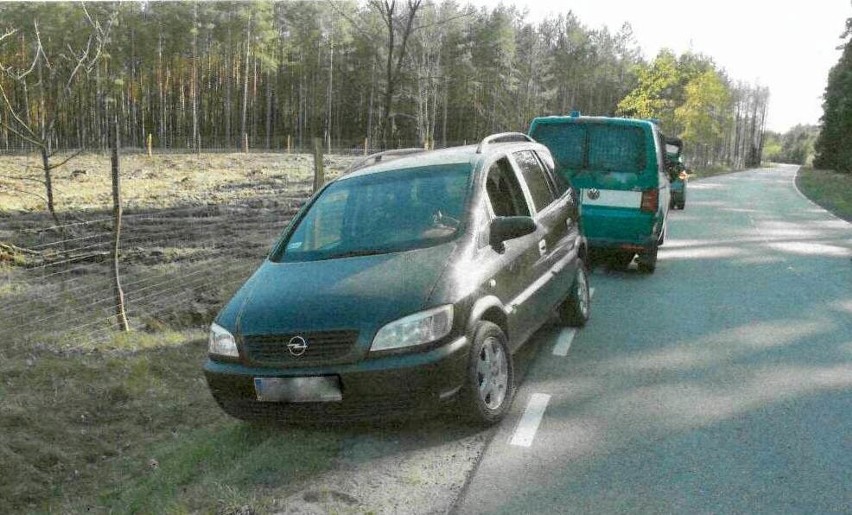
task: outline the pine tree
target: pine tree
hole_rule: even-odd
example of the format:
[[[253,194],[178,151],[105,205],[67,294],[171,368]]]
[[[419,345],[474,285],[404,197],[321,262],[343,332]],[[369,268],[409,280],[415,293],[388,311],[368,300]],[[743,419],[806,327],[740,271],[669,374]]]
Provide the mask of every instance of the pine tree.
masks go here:
[[[816,157],[814,163],[814,167],[829,169],[852,174],[852,39],[846,42],[840,61],[830,71],[824,96],[823,111],[821,132],[815,144]],[[852,35],[852,17],[846,21],[846,30],[841,37],[845,39]]]

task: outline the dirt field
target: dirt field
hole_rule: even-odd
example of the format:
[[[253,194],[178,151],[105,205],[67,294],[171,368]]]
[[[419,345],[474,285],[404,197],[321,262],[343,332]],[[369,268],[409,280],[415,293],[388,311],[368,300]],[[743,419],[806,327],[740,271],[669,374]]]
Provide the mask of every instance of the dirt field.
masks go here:
[[[313,156],[269,154],[182,154],[149,157],[137,154],[121,158],[124,213],[121,235],[121,278],[132,328],[149,330],[182,329],[208,324],[216,309],[262,259],[276,237],[312,189]],[[110,263],[112,246],[112,201],[108,156],[82,155],[54,171],[56,208],[63,225],[57,227],[46,211],[41,171],[33,157],[8,157],[0,160],[0,245],[0,261],[7,263],[0,272],[0,303],[6,316],[0,322],[0,331],[62,343],[63,347],[109,345],[115,323]],[[332,156],[325,159],[329,177],[338,174],[353,158]]]

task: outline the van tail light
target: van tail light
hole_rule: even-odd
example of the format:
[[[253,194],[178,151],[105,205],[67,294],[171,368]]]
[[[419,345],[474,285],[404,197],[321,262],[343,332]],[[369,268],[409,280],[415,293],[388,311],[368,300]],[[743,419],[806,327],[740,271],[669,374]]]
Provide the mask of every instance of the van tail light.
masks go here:
[[[659,198],[659,189],[650,189],[642,191],[640,211],[645,212],[649,212],[654,213],[658,210]]]

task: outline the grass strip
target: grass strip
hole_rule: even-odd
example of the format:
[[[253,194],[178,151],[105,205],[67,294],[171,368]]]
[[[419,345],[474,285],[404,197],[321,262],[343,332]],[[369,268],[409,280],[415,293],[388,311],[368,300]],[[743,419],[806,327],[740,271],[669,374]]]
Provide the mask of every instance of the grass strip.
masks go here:
[[[842,173],[826,170],[820,170],[809,167],[801,167],[796,178],[796,185],[803,194],[812,201],[846,221],[852,222],[852,173]]]
[[[120,338],[112,347],[124,344],[133,351],[59,351],[45,346],[0,350],[0,512],[57,512],[62,513],[105,512],[134,513],[235,512],[245,505],[257,510],[290,491],[307,478],[329,468],[337,455],[341,433],[332,431],[258,427],[240,423],[224,415],[210,396],[201,369],[207,345],[195,335],[191,339],[157,335],[159,347],[148,341],[132,341],[155,337],[141,334],[136,338]]]

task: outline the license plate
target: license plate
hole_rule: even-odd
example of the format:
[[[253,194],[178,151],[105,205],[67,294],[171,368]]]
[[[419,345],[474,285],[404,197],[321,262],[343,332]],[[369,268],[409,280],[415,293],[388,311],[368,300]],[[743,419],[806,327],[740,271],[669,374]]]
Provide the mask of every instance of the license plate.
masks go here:
[[[258,401],[267,402],[290,402],[294,403],[313,402],[337,402],[342,401],[342,395],[339,376],[318,376],[316,377],[269,378],[254,378],[254,384]]]

